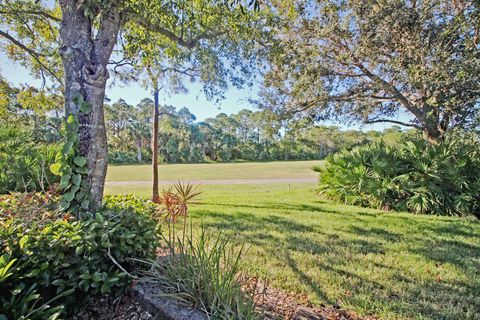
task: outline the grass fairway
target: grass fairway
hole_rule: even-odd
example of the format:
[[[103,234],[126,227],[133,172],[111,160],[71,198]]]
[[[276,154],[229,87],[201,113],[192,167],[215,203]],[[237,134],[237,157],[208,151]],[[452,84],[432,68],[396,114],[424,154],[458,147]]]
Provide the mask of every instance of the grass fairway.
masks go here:
[[[290,178],[317,178],[316,173],[312,171],[312,167],[321,163],[321,161],[283,161],[279,162],[256,162],[234,163],[194,164],[164,164],[159,166],[159,178],[162,180],[193,180],[210,179],[214,180],[219,179],[267,179]],[[107,181],[140,181],[152,179],[152,170],[150,165],[130,165],[126,166],[108,166]]]
[[[243,259],[248,271],[266,278],[274,286],[289,292],[305,293],[314,304],[339,305],[343,308],[352,309],[364,315],[374,314],[383,319],[480,319],[480,224],[460,219],[430,216],[418,216],[402,213],[390,213],[324,202],[314,194],[314,184],[292,184],[290,192],[286,184],[270,184],[266,185],[206,185],[201,187],[204,192],[201,197],[202,204],[193,208],[191,215],[195,229],[202,225],[209,231],[226,233],[239,244],[246,244],[250,248]],[[150,194],[149,189],[131,186],[119,187],[107,189],[107,193],[130,192],[145,196]]]

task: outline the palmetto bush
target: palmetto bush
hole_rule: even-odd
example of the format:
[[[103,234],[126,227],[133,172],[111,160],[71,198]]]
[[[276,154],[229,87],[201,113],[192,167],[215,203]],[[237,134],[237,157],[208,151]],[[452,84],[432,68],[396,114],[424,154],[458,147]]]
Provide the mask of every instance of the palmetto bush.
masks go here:
[[[458,137],[449,137],[443,142],[433,145],[423,140],[407,140],[396,146],[389,146],[382,142],[356,148],[350,151],[344,151],[328,157],[324,166],[314,168],[320,175],[320,191],[329,198],[349,204],[371,207],[387,210],[392,209],[417,213],[460,216],[480,216],[480,154],[477,140],[472,137]]]
[[[0,126],[0,194],[15,191],[41,191],[48,188],[52,184],[58,182],[59,178],[51,173],[49,169],[50,164],[55,163],[55,157],[60,147],[57,145],[38,144],[34,141],[30,132],[14,127]]]

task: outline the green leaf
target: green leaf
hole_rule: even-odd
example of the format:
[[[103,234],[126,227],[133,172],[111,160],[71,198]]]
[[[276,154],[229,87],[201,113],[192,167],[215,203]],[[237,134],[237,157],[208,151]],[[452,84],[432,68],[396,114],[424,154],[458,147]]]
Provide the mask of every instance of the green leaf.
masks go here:
[[[79,109],[82,113],[87,114],[89,114],[91,112],[92,108],[92,104],[89,104],[91,103],[85,101],[81,101],[79,105]]]
[[[64,287],[66,282],[62,279],[56,279],[58,280],[54,280],[52,283],[52,285],[62,287]]]
[[[82,246],[80,246],[76,248],[75,253],[77,256],[82,254],[84,251],[84,247]]]
[[[61,176],[61,171],[60,173],[61,168],[61,164],[59,163],[54,163],[50,165],[50,170],[52,173],[53,174],[57,176]]]
[[[75,195],[77,192],[78,190],[79,192],[80,186],[76,185],[73,185],[70,190],[70,192],[74,193]]]
[[[72,124],[75,122],[75,118],[71,113],[67,118],[67,124],[71,125]]]
[[[65,189],[69,186],[70,182],[70,179],[71,177],[72,176],[64,174],[66,175],[62,175],[59,186],[60,190],[64,190]]]
[[[77,166],[81,167],[85,166],[86,162],[87,164],[87,159],[83,156],[78,156],[74,158],[74,162]]]
[[[79,124],[77,119],[72,114],[68,116],[67,120],[67,124],[69,128],[75,131],[77,131],[79,127]]]
[[[86,193],[83,191],[79,191],[81,192],[77,192],[75,198],[77,201],[81,201],[85,196]]]
[[[101,287],[101,289],[100,290],[102,294],[106,293],[110,289],[108,283],[104,283]]]
[[[83,174],[88,174],[88,168],[86,167],[75,167],[74,170],[76,173]]]
[[[87,279],[91,279],[91,275],[88,273],[84,273],[80,275],[79,278],[86,280]]]
[[[29,238],[29,237],[30,236],[26,235],[24,236],[20,239],[19,244],[21,249],[24,249],[25,245],[27,242]]]
[[[95,215],[96,220],[101,223],[103,223],[105,221],[103,216],[102,216],[98,211]]]
[[[79,174],[75,174],[74,176],[73,174],[72,181],[75,186],[79,186],[81,182],[81,175]]]
[[[72,149],[73,147],[73,142],[69,141],[66,141],[62,149],[62,153],[65,155],[68,155]]]
[[[69,209],[70,205],[71,204],[64,199],[62,199],[59,204],[59,206],[60,210],[65,211],[67,211]]]
[[[93,280],[93,281],[97,282],[101,282],[101,278],[99,274],[97,273],[95,273],[92,278]]]
[[[75,193],[73,192],[68,192],[63,195],[63,199],[70,203],[74,198],[75,197]]]
[[[81,202],[81,207],[86,210],[87,209],[89,208],[90,202],[88,199]]]

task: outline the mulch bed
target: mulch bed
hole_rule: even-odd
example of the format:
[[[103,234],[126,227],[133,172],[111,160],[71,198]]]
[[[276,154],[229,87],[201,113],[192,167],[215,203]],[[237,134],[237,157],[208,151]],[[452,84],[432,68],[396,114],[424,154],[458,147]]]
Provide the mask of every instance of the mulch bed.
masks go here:
[[[305,294],[287,293],[272,287],[256,278],[250,278],[247,282],[247,287],[245,291],[249,292],[253,292],[254,301],[257,311],[267,320],[278,320],[282,319],[289,320],[376,320],[381,319],[373,316],[367,317],[358,315],[355,312],[341,309],[340,306],[332,307],[321,306],[321,307],[312,305]]]
[[[141,305],[128,295],[124,295],[120,297],[116,298],[106,295],[90,303],[84,311],[68,319],[69,320],[111,320],[154,320],[156,316],[154,316],[144,309]]]
[[[245,291],[253,295],[256,309],[263,319],[268,320],[377,320],[381,318],[373,316],[362,316],[352,311],[344,310],[339,307],[315,306],[308,302],[306,295],[291,293],[287,293],[274,288],[255,278],[250,278],[246,283]],[[105,296],[91,303],[85,311],[68,320],[88,320],[92,319],[113,320],[153,320],[157,318],[147,311],[133,298],[127,295],[117,298],[113,298],[109,296]]]

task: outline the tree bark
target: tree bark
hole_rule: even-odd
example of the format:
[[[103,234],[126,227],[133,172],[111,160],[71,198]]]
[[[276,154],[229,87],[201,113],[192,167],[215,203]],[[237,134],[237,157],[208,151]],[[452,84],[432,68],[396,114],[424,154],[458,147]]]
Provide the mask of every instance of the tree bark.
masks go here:
[[[446,115],[445,118],[441,120],[438,114],[432,114],[433,108],[424,105],[423,109],[427,115],[422,119],[421,118],[422,124],[422,132],[424,137],[428,142],[432,144],[436,144],[444,139],[444,137],[449,121]]]
[[[60,33],[62,45],[59,51],[62,57],[65,76],[65,106],[66,116],[71,114],[77,117],[80,124],[78,153],[87,158],[88,174],[87,178],[88,188],[92,210],[101,206],[108,160],[106,133],[104,121],[104,100],[106,84],[108,77],[107,65],[117,38],[121,23],[118,11],[114,8],[101,17],[96,36],[91,33],[94,29],[92,20],[86,16],[75,0],[61,0],[62,18]],[[80,112],[77,98],[80,96],[92,106],[91,113],[85,114]]]
[[[136,145],[137,147],[137,159],[138,163],[141,163],[142,161],[142,143],[141,138],[138,138],[137,141]]]
[[[159,201],[159,197],[158,164],[158,142],[159,120],[159,92],[158,85],[154,85],[154,108],[153,113],[152,144],[151,146],[152,150],[152,162],[153,176],[152,197],[152,201],[157,202]]]
[[[436,123],[426,123],[423,129],[423,135],[426,140],[431,144],[437,144],[437,143],[442,141],[444,137],[444,135],[439,129]]]

